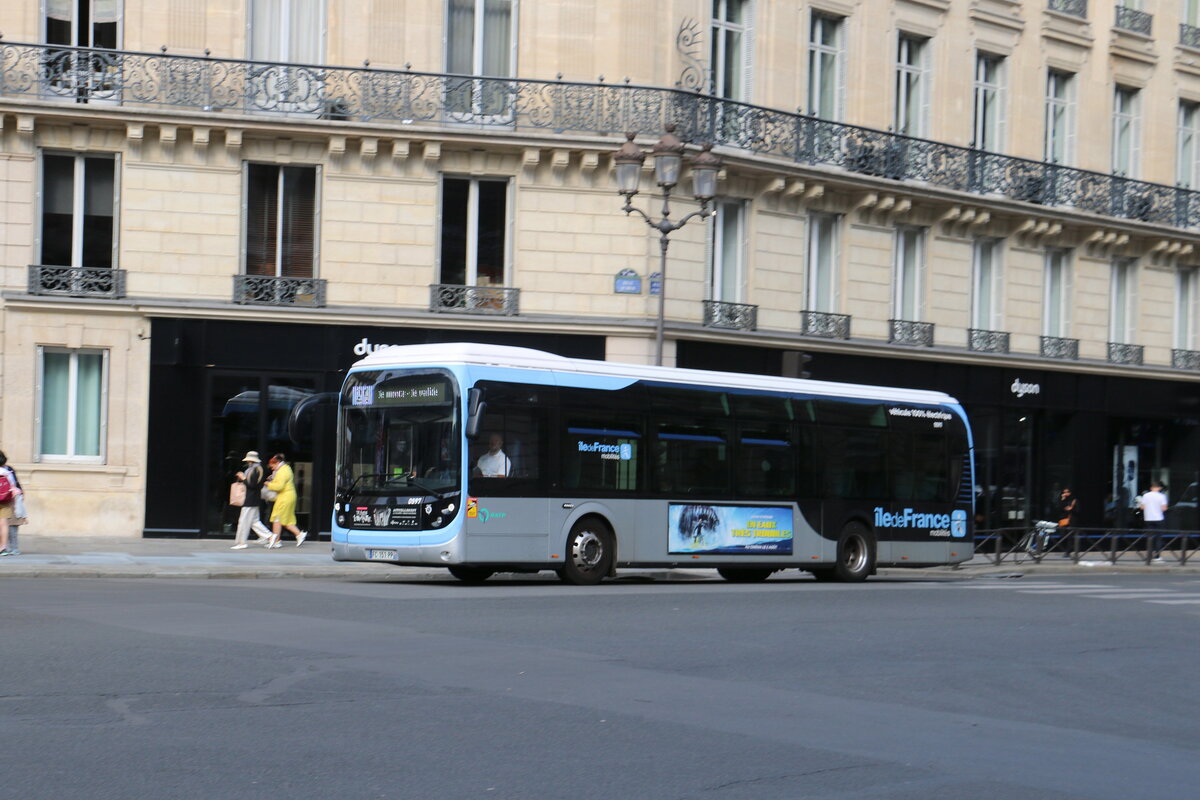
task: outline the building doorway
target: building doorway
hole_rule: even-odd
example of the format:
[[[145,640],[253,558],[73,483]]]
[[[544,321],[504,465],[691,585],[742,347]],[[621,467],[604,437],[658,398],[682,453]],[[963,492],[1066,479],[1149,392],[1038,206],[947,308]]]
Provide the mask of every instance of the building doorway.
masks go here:
[[[321,414],[294,441],[289,430],[289,417],[299,403],[320,391],[321,379],[319,375],[290,373],[264,374],[215,370],[208,373],[206,403],[208,429],[206,435],[204,507],[201,512],[204,534],[211,536],[232,536],[236,527],[237,510],[228,506],[228,486],[233,481],[247,451],[258,450],[264,465],[273,453],[284,453],[294,471],[297,494],[296,516],[298,527],[315,535],[328,529],[330,513],[329,482],[321,467],[332,463],[327,455],[329,432]],[[264,506],[262,518],[267,519],[270,509]]]

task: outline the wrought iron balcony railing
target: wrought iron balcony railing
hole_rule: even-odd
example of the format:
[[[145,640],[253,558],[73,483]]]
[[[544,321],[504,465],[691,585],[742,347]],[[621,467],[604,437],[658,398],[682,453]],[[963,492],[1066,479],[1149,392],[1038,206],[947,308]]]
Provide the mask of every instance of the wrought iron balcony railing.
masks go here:
[[[1147,36],[1152,36],[1152,15],[1143,11],[1125,6],[1119,5],[1116,8],[1115,27]]]
[[[326,304],[326,283],[325,279],[284,277],[249,275],[234,275],[233,280],[233,302],[237,304],[258,305],[324,307]]]
[[[513,316],[519,313],[519,289],[506,287],[433,284],[430,288],[430,312],[449,312],[469,314]]]
[[[805,335],[837,339],[849,339],[851,316],[825,312],[802,310],[801,315],[801,333]]]
[[[1048,7],[1050,10],[1084,19],[1087,17],[1087,0],[1049,0]]]
[[[1042,357],[1066,360],[1077,360],[1079,356],[1079,339],[1050,336],[1040,336],[1040,353]]]
[[[1184,228],[1200,229],[1200,192],[890,133],[681,90],[623,84],[546,81],[265,62],[14,43],[0,43],[0,96],[211,112],[379,123],[393,126],[434,125],[548,133],[617,134],[626,131],[656,133],[672,122],[680,137],[807,165],[820,165],[898,181],[912,181],[948,189]]]
[[[1143,365],[1144,347],[1139,345],[1109,342],[1107,346],[1108,361],[1116,364],[1139,365]]]
[[[968,346],[970,350],[979,352],[1002,353],[1010,353],[1010,336],[1009,332],[973,329],[968,329]]]
[[[753,331],[757,329],[757,305],[743,304],[719,301],[705,300],[703,304],[703,325],[707,327]]]
[[[121,269],[39,265],[28,265],[28,292],[33,295],[50,295],[117,299],[125,297],[126,271]]]
[[[889,343],[897,344],[932,347],[934,343],[934,323],[894,319],[890,319],[889,324]]]
[[[1200,27],[1195,26],[1184,23],[1180,23],[1180,38],[1179,43],[1184,46],[1196,49],[1200,49]]]
[[[1172,367],[1177,369],[1192,370],[1200,370],[1200,351],[1172,349]]]

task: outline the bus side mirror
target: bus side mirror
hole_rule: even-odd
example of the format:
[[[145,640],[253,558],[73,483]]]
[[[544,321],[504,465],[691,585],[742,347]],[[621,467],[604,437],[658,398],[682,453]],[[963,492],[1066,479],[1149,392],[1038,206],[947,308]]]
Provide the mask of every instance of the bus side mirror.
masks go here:
[[[480,425],[487,406],[483,399],[483,390],[479,388],[471,388],[468,393],[468,415],[465,428],[465,434],[468,439],[473,439],[478,436]]]

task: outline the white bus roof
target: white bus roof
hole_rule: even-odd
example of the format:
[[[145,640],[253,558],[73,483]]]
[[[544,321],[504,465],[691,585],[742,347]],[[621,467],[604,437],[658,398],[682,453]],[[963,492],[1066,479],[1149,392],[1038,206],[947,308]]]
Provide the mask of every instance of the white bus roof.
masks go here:
[[[955,399],[943,392],[789,378],[752,374],[723,372],[571,358],[529,348],[463,342],[455,343],[391,346],[381,347],[354,364],[353,369],[378,369],[462,365],[534,370],[685,384],[695,384],[743,389],[825,395],[890,402],[907,402],[931,405],[959,405]]]

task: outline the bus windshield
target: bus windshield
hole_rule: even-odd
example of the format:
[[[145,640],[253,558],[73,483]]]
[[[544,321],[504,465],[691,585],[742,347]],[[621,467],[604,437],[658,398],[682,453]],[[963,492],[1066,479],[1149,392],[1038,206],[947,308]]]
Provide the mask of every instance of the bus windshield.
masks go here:
[[[341,418],[337,471],[337,490],[339,494],[378,495],[420,492],[424,494],[446,495],[460,486],[460,422],[454,382],[449,374],[435,373],[412,374],[397,370],[353,374],[347,380],[341,399]]]

